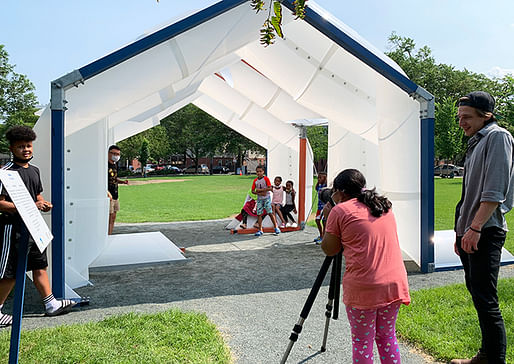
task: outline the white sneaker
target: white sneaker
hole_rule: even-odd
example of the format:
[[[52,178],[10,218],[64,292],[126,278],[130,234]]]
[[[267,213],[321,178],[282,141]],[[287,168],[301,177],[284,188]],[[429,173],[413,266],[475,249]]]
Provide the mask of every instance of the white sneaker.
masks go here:
[[[297,223],[293,223],[290,225],[293,229],[294,228],[298,227]]]
[[[285,226],[287,227],[285,228],[290,227],[293,225],[289,222],[287,222]]]

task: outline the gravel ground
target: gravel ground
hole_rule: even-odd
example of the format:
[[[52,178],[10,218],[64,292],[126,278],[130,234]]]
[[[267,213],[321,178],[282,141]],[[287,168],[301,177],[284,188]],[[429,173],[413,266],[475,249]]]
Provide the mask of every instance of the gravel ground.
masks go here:
[[[311,241],[317,234],[316,229],[308,227],[303,231],[284,233],[277,236],[267,234],[259,238],[249,235],[233,235],[223,229],[229,220],[151,224],[117,224],[114,233],[160,231],[177,245],[185,247],[189,261],[121,270],[91,272],[89,277],[94,286],[83,287],[76,290],[81,296],[91,296],[91,304],[75,310],[70,314],[50,319],[42,316],[42,307],[32,283],[27,284],[23,328],[30,329],[101,320],[109,316],[129,312],[157,312],[176,307],[187,310],[205,312],[221,331],[232,351],[236,363],[275,363],[279,362],[289,342],[289,335],[296,322],[324,259],[323,252]],[[289,357],[288,363],[350,363],[351,349],[349,328],[342,305],[339,321],[331,320],[326,353],[319,353],[323,335],[328,289],[328,275]],[[427,274],[409,273],[410,290],[463,282],[462,270]],[[434,362],[429,358],[402,342],[402,362],[406,364]],[[514,266],[505,266],[501,273],[504,278],[514,276]],[[13,303],[9,299],[6,309]]]

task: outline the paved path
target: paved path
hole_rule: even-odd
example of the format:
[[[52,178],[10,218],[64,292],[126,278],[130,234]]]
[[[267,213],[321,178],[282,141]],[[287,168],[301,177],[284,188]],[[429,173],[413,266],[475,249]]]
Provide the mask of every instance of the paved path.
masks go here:
[[[204,222],[126,225],[117,225],[114,233],[160,231],[178,245],[186,247],[187,262],[136,268],[131,270],[95,272],[90,273],[90,279],[94,286],[77,289],[78,294],[91,297],[91,305],[64,316],[51,319],[42,317],[42,307],[32,284],[28,284],[23,328],[34,328],[100,320],[112,315],[128,312],[153,312],[162,311],[173,307],[204,312],[215,323],[226,339],[238,364],[277,363],[284,353],[292,327],[297,322],[301,310],[324,258],[320,248],[311,242],[317,234],[315,229],[308,227],[303,231],[284,233],[278,236],[268,235],[258,238],[246,235],[233,235],[223,229],[228,220]],[[351,345],[348,323],[341,305],[341,319],[331,322],[327,353],[319,354],[323,333],[325,305],[327,300],[328,283],[326,279],[298,341],[293,347],[288,363],[349,363]],[[463,281],[462,271],[427,274],[409,274],[409,280],[412,290],[454,283]],[[433,362],[402,343],[402,362],[408,364]],[[514,270],[512,266],[502,268],[502,276],[514,276]]]

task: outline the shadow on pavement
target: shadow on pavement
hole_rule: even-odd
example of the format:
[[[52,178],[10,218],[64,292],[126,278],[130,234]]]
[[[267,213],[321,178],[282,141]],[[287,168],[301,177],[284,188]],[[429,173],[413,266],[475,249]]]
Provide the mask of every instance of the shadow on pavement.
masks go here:
[[[324,255],[319,246],[312,243],[317,231],[309,226],[303,231],[284,233],[277,236],[267,234],[259,238],[249,235],[230,234],[224,227],[228,221],[205,222],[117,226],[114,233],[124,233],[154,231],[160,231],[177,245],[185,247],[188,262],[163,264],[127,269],[90,272],[90,280],[94,286],[82,287],[75,290],[79,295],[91,297],[91,304],[81,309],[129,306],[148,303],[164,303],[202,298],[268,292],[276,292],[311,288],[324,260]],[[27,280],[26,294],[24,311],[27,316],[41,314],[43,310],[38,294],[31,281]],[[323,285],[328,285],[328,275]]]

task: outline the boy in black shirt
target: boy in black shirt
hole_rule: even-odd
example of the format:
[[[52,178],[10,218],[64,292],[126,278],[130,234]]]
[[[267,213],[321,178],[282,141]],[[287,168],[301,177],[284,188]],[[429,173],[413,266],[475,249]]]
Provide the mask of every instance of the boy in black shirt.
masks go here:
[[[17,257],[17,248],[20,231],[23,222],[12,201],[4,188],[0,188],[0,323],[0,327],[12,326],[12,316],[1,312],[4,303],[15,284]],[[7,131],[6,136],[10,143],[9,148],[13,156],[13,161],[6,164],[3,169],[17,171],[26,186],[38,209],[44,212],[50,211],[52,204],[44,199],[41,194],[42,190],[39,169],[28,162],[33,158],[33,148],[32,143],[36,138],[36,134],[31,128],[24,126],[14,126]],[[51,292],[47,271],[48,266],[46,252],[41,253],[31,237],[29,243],[27,270],[32,270],[34,283],[43,300],[45,307],[45,315],[54,316],[69,312],[75,304],[72,300],[56,300]]]
[[[118,198],[118,183],[128,184],[128,180],[122,180],[118,178],[118,166],[117,164],[120,158],[121,152],[120,148],[115,145],[110,145],[108,152],[108,196],[110,200],[109,219],[108,234],[111,235],[113,231],[114,224],[116,217],[117,213],[120,209],[120,206]]]

